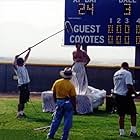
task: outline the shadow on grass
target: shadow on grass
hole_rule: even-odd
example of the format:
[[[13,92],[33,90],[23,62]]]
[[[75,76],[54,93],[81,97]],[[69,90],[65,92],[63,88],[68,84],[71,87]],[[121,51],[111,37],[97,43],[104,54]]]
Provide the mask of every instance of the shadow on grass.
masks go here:
[[[48,122],[49,123],[51,119],[52,118],[46,118],[39,116],[40,117],[28,116],[27,115],[26,120],[29,122]]]
[[[115,114],[117,113],[113,113],[102,110],[95,110],[93,114],[96,116],[102,116],[100,117],[104,116],[102,117],[113,115],[111,114]]]
[[[83,114],[77,114],[74,116],[93,116],[106,117],[111,115],[113,113],[109,113],[103,110],[96,110],[91,113]]]

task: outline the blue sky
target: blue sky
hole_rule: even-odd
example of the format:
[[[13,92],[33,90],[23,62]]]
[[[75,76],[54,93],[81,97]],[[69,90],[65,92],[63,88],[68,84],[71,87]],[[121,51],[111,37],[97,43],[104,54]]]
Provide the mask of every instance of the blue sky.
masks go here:
[[[32,46],[43,39],[63,29],[64,27],[64,0],[0,0],[0,57],[8,57],[13,58],[14,56]],[[71,46],[67,47],[63,45],[64,35],[63,31],[57,35],[45,41],[39,45],[32,49],[30,57],[29,62],[34,63],[45,63],[45,64],[49,63],[72,64],[72,57],[71,53],[75,48]],[[115,48],[109,47],[97,47],[99,46],[93,47],[88,47],[88,53],[91,58],[90,65],[119,65],[123,61],[128,61],[132,66],[134,65],[135,49],[134,47]],[[34,59],[38,59],[40,61],[31,61]],[[12,63],[12,58],[11,61]]]

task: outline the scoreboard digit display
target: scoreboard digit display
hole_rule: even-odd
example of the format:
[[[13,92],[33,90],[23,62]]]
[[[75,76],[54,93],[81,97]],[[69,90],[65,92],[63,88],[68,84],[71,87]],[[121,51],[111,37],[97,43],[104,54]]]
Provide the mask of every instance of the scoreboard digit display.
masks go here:
[[[140,0],[65,0],[65,23],[68,22],[70,23],[73,32],[69,32],[65,31],[64,36],[64,45],[73,45],[77,42],[93,46],[139,46],[140,44]]]

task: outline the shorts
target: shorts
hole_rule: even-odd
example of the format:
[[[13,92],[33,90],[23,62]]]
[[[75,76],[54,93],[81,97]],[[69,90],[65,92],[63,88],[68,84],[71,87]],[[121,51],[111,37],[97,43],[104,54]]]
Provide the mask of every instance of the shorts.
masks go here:
[[[136,115],[136,108],[133,98],[130,96],[126,96],[116,95],[115,99],[116,101],[117,109],[119,116],[124,116],[125,114],[132,115]]]
[[[24,84],[20,86],[19,87],[20,93],[19,100],[19,104],[23,104],[29,101],[30,93],[28,86],[28,84]]]

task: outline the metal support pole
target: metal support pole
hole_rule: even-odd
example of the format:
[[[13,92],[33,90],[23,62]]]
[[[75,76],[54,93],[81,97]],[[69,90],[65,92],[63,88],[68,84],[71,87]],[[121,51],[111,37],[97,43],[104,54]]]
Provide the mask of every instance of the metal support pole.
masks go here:
[[[135,68],[134,71],[135,85],[135,89],[138,91],[140,91],[140,68]],[[135,53],[135,65],[136,67],[140,67],[140,46],[136,46]]]

